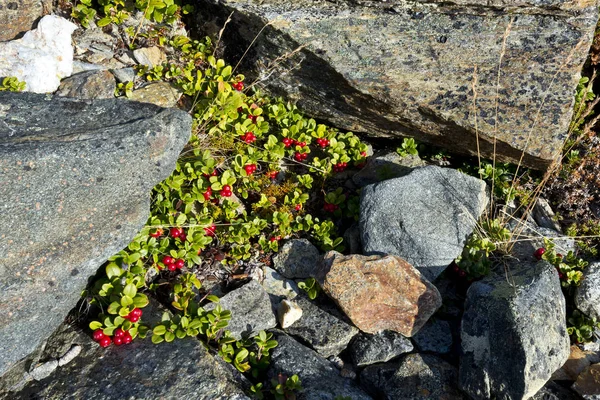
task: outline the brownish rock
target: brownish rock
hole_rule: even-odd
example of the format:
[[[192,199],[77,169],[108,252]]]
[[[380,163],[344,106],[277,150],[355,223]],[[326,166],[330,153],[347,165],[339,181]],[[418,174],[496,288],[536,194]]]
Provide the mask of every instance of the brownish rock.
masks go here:
[[[36,20],[43,15],[49,14],[52,9],[52,1],[48,0],[7,0],[0,2],[0,25],[3,29],[0,29],[0,41],[4,41],[11,40],[21,33],[31,30]]]
[[[594,352],[581,350],[577,345],[572,345],[570,349],[571,351],[568,359],[563,366],[552,375],[552,380],[566,380],[575,381],[581,373],[584,370],[591,364],[599,362],[598,355]]]
[[[375,333],[384,330],[392,330],[409,337],[415,334],[441,305],[441,297],[437,289],[427,280],[409,263],[397,256],[370,256],[352,255],[346,256],[331,250],[325,255],[320,277],[323,289],[338,305],[358,328],[364,332]]]
[[[595,364],[590,366],[581,373],[572,387],[575,391],[585,398],[597,398],[596,396],[600,395],[600,364]]]

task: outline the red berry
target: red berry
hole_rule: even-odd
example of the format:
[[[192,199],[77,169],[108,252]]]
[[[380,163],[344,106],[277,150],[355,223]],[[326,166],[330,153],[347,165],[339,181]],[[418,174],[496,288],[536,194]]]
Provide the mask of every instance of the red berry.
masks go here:
[[[179,237],[180,240],[182,241],[186,241],[187,235],[185,233],[181,233]]]
[[[114,337],[117,338],[122,338],[125,333],[122,328],[117,328],[114,332]],[[131,316],[131,313],[130,314]]]
[[[306,142],[298,142],[297,145],[301,146],[299,147],[304,147],[306,146]]]
[[[558,258],[563,258],[563,255],[559,253],[557,253],[556,256]]]
[[[238,91],[242,91],[244,89],[244,85],[243,82],[236,82],[232,84],[233,88]]]
[[[132,337],[130,333],[126,331],[123,337],[123,342],[124,344],[128,344],[132,342]]]
[[[456,265],[453,266],[453,271],[456,273],[458,273],[460,270],[458,266]]]
[[[257,119],[257,116],[252,115],[248,115],[248,119],[249,119],[254,123],[256,123]]]
[[[161,229],[157,229],[156,231],[150,234],[151,237],[156,238],[160,237],[163,233],[163,230]]]
[[[288,138],[284,138],[282,141],[282,142],[286,148],[290,147],[292,143],[292,140]]]
[[[252,175],[253,173],[256,169],[256,165],[252,164],[250,164],[245,166],[244,165],[244,169],[248,175]]]
[[[294,207],[296,211],[300,211],[302,209],[302,205],[300,204],[296,204],[298,205],[294,205],[296,206]]]
[[[123,337],[116,337],[116,335],[113,339],[114,344],[118,346],[121,346],[119,345],[123,344]]]
[[[243,107],[241,106],[237,108],[237,112],[240,113],[243,111]]]
[[[134,323],[138,322],[140,318],[139,316],[129,315],[127,319],[129,319],[130,322]]]
[[[364,152],[362,152],[359,154],[363,157],[367,157],[367,153],[363,151]]]
[[[209,187],[203,194],[204,199],[208,201],[212,195],[212,189]]]
[[[544,248],[538,248],[534,253],[534,257],[539,260],[541,260],[543,255],[546,251],[546,249]]]
[[[134,308],[129,314],[129,316],[134,316],[139,318],[140,317],[143,315],[143,310],[139,308]]]
[[[184,267],[185,265],[185,261],[182,259],[177,259],[174,264],[177,269],[180,269]]]
[[[215,236],[216,227],[215,224],[213,224],[209,227],[204,228],[205,233],[207,236],[211,236],[211,237]]]
[[[98,342],[105,337],[107,336],[103,333],[102,329],[98,329],[93,332],[93,340],[94,340]]]
[[[174,263],[174,259],[170,256],[164,256],[162,259],[162,263],[166,265],[170,265],[170,264]]]
[[[110,345],[111,341],[110,337],[108,336],[104,336],[103,338],[98,341],[99,345],[104,348],[108,347]]]
[[[174,272],[172,271],[176,271],[177,267],[176,268],[175,264],[169,264],[167,267],[169,271]]]
[[[175,227],[170,229],[170,235],[175,238],[179,237],[183,231],[182,230],[181,228],[175,228]]]
[[[276,237],[271,237],[269,240],[271,241],[269,242],[273,242],[277,241]]]
[[[460,270],[458,273],[460,277],[464,277],[466,276],[466,272],[464,270]]]

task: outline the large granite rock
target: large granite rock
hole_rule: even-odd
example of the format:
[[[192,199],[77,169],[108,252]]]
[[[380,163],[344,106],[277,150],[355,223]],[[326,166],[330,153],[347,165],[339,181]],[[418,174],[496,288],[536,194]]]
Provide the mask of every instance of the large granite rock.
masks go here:
[[[0,375],[12,364],[25,356],[57,327],[77,301],[89,278],[106,259],[127,245],[145,223],[149,215],[150,190],[154,185],[167,177],[174,168],[176,159],[190,135],[191,119],[186,113],[138,103],[115,100],[82,101],[41,95],[0,92],[0,227],[0,337],[5,338],[0,344]]]
[[[190,338],[157,345],[153,344],[149,337],[145,339],[135,339],[131,344],[118,347],[113,345],[106,349],[100,348],[98,344],[92,341],[90,335],[64,323],[49,340],[43,352],[42,358],[53,357],[63,354],[75,345],[80,347],[80,353],[68,363],[57,367],[45,379],[28,381],[13,386],[11,390],[3,391],[0,384],[0,398],[13,399],[40,399],[51,400],[74,399],[164,399],[239,400],[248,400],[240,386],[247,386],[247,381],[240,377],[231,366],[211,354],[198,340]]]
[[[402,257],[415,267],[430,281],[434,280],[462,251],[467,238],[473,230],[479,217],[487,205],[486,186],[483,181],[452,169],[431,166],[416,169],[406,176],[367,186],[361,191],[360,208],[360,226],[364,254],[392,254]]]
[[[294,239],[285,243],[279,252],[273,258],[274,268],[280,272],[284,277],[292,279],[298,278],[303,279],[314,276],[321,260],[321,257],[318,249],[306,239]]]
[[[431,355],[415,353],[403,357],[400,361],[374,365],[365,368],[360,376],[362,385],[373,395],[377,398],[400,400],[423,400],[430,399],[461,400],[465,398],[457,388],[457,369],[443,360]]]
[[[275,314],[272,309],[272,305],[269,296],[260,283],[255,280],[251,280],[250,282],[239,288],[228,293],[220,299],[220,304],[223,309],[231,311],[232,315],[227,328],[236,339],[246,338],[257,335],[262,330],[266,330],[275,327],[277,323]],[[209,303],[204,309],[210,310],[215,307],[215,303]]]
[[[477,136],[481,153],[489,157],[496,149],[497,158],[518,161],[524,151],[523,164],[543,168],[559,155],[571,119],[573,94],[590,47],[598,16],[596,1],[554,0],[542,1],[526,0],[460,1],[452,2],[352,1],[318,2],[302,0],[292,2],[273,0],[250,3],[244,0],[215,0],[201,4],[198,16],[213,23],[212,14],[224,19],[234,10],[233,21],[224,32],[230,59],[239,59],[242,55],[272,92],[296,101],[303,110],[340,128],[383,136],[410,135],[437,145],[472,154],[477,152]]]
[[[0,41],[12,40],[18,35],[23,32],[31,30],[35,21],[44,14],[51,12],[52,8],[52,1],[48,0],[4,0],[0,5],[0,25],[3,29],[0,29]]]
[[[575,303],[578,309],[590,317],[600,320],[600,262],[596,262],[590,263],[584,272],[584,279],[581,284],[577,289],[575,295]]]
[[[407,336],[413,336],[442,304],[441,297],[435,286],[428,281],[411,265],[397,256],[370,256],[352,255],[346,256],[331,250],[325,256],[319,276],[324,292],[335,301],[353,323],[363,332],[374,333],[384,330],[392,330]]]
[[[361,333],[352,342],[349,349],[349,354],[354,364],[360,367],[377,363],[381,363],[389,361],[402,354],[413,351],[413,345],[409,339],[393,331],[383,331],[373,335]]]
[[[566,307],[557,273],[546,261],[531,265],[524,264],[519,268],[512,267],[508,275],[489,276],[469,287],[461,328],[462,352],[459,376],[461,387],[474,399],[502,398],[507,400],[528,399],[544,386],[553,373],[562,366],[569,356],[569,339],[566,329]]]
[[[297,400],[332,400],[338,396],[348,397],[354,400],[368,400],[372,398],[359,388],[353,380],[342,377],[332,363],[312,350],[304,346],[285,334],[277,333],[274,338],[278,341],[278,346],[272,350],[272,356],[270,368],[268,372],[269,376],[275,377],[279,374],[290,376],[297,374],[301,381],[303,391],[297,395]]]
[[[38,93],[46,93],[53,92],[59,87],[60,79],[70,76],[73,70],[73,49],[71,43],[71,36],[77,26],[65,19],[54,15],[48,15],[41,19],[36,29],[27,32],[22,38],[8,42],[0,43],[0,77],[13,76],[26,83],[26,91]]]

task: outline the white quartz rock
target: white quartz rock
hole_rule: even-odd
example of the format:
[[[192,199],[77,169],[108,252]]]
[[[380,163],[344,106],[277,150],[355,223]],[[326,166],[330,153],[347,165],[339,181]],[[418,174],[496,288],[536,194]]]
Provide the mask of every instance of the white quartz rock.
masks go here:
[[[41,93],[54,92],[58,87],[61,79],[71,75],[73,67],[73,49],[71,43],[71,35],[78,26],[61,17],[53,15],[47,15],[40,20],[36,29],[29,31],[20,39],[0,43],[0,77],[13,76],[26,83],[26,91]]]

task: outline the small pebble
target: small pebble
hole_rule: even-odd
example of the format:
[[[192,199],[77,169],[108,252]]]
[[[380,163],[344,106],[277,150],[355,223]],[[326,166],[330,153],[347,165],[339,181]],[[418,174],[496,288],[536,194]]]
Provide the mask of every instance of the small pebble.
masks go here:
[[[63,366],[67,364],[80,354],[81,350],[81,346],[77,345],[73,345],[58,361],[58,366]]]

